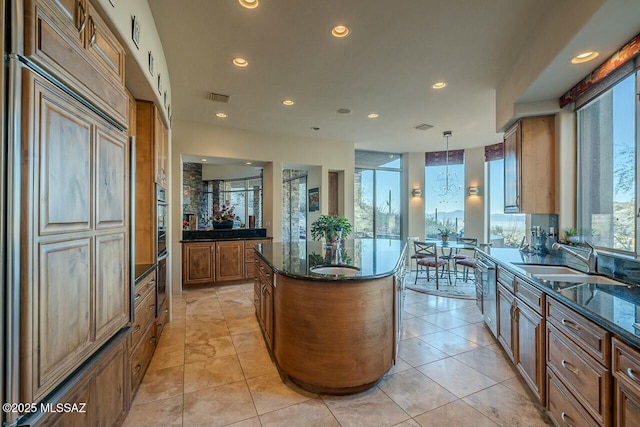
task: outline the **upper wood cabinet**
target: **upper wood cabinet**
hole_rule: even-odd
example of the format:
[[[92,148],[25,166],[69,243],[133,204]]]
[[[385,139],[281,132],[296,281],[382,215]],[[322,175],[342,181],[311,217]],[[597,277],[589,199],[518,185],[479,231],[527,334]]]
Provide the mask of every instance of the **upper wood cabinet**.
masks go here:
[[[504,205],[505,213],[517,213],[542,214],[555,213],[555,120],[554,115],[519,119],[504,135]]]
[[[127,97],[124,86],[125,75],[124,70],[125,56],[124,49],[113,35],[95,9],[85,0],[25,0],[25,55],[73,89],[123,127],[127,127]]]

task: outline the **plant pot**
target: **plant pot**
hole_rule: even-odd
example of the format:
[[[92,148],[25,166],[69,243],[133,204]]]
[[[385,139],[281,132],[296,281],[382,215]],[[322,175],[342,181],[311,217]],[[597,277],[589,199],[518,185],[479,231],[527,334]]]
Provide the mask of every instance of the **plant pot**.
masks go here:
[[[441,236],[442,241],[445,242],[449,240],[449,236],[443,236],[445,235]]]
[[[229,221],[217,222],[213,222],[213,228],[216,229],[232,229],[233,227],[234,221],[232,220],[227,220]]]

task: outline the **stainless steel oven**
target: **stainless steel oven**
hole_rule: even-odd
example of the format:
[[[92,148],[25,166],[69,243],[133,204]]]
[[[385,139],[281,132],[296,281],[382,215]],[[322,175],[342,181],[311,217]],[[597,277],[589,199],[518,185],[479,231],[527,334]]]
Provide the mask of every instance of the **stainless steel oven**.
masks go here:
[[[163,308],[166,298],[167,271],[166,267],[168,254],[166,243],[167,223],[167,216],[168,206],[166,200],[166,190],[160,186],[156,185],[157,205],[157,242],[156,240],[157,254],[156,283],[156,316],[158,316]]]
[[[485,322],[491,331],[493,335],[497,337],[497,319],[496,315],[497,305],[497,300],[496,265],[486,257],[478,255],[476,272],[476,283],[479,288],[481,285],[482,295],[482,310]]]

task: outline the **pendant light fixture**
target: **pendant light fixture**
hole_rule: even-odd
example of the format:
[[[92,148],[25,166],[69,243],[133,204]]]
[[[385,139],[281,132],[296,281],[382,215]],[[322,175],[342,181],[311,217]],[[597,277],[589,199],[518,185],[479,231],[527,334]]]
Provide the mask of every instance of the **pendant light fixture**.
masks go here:
[[[439,198],[439,204],[450,203],[458,203],[457,196],[459,191],[462,187],[458,182],[458,178],[456,173],[449,173],[449,139],[452,135],[452,131],[443,131],[443,135],[446,139],[446,150],[445,155],[446,157],[445,170],[439,173],[436,180],[436,184],[433,188]]]

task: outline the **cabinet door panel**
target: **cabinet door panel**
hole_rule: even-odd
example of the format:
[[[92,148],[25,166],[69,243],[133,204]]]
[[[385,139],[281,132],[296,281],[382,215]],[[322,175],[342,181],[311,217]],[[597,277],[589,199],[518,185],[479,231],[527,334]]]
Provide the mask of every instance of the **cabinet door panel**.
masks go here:
[[[89,5],[89,10],[87,44],[87,48],[89,53],[96,64],[100,64],[110,78],[115,78],[119,83],[124,85],[124,79],[125,75],[124,70],[125,58],[124,49],[113,35],[92,5]]]
[[[514,349],[516,366],[522,374],[525,380],[541,402],[544,402],[544,369],[545,365],[544,348],[544,336],[543,318],[521,301],[516,299],[515,321],[517,325],[517,332],[516,334],[517,344]]]
[[[618,383],[615,389],[615,416],[616,418],[615,423],[616,427],[640,427],[640,396],[628,390],[626,386]]]
[[[127,140],[125,134],[109,134],[98,128],[97,137],[97,172],[96,187],[97,211],[96,228],[124,227],[126,223],[126,207],[128,196],[128,191],[125,183],[128,182],[127,175],[128,167]]]
[[[41,397],[62,379],[85,355],[91,344],[91,274],[90,239],[81,239],[73,241],[40,245],[39,258],[39,281],[37,281],[37,292],[32,303],[37,315],[37,328],[33,336],[34,388],[33,393],[34,397]]]
[[[183,244],[183,284],[187,285],[191,284],[210,283],[215,280],[214,265],[215,244]]]
[[[244,241],[230,241],[228,242],[220,242],[216,243],[217,250],[216,257],[216,281],[235,280],[243,279],[244,251]]]
[[[497,291],[498,336],[498,339],[504,349],[511,360],[514,361],[513,346],[513,337],[512,333],[513,323],[513,318],[512,313],[514,297],[510,292],[500,285],[499,284]]]
[[[519,125],[516,125],[505,133],[504,140],[504,205],[505,213],[520,213],[520,190],[519,185],[520,181],[519,158],[520,143],[519,132]]]
[[[111,235],[96,237],[96,271],[97,275],[95,296],[96,336],[97,340],[110,335],[125,325],[129,318],[129,287],[127,261],[127,249],[124,232]]]
[[[94,412],[93,425],[98,426],[114,426],[119,425],[126,416],[129,405],[129,399],[128,372],[126,368],[128,361],[128,348],[126,345],[126,340],[122,340],[122,344],[113,349],[109,354],[105,356],[105,360],[97,367],[93,383],[94,387],[92,396],[94,401],[99,403],[92,407],[92,411]]]
[[[91,229],[91,181],[92,139],[90,118],[74,105],[72,101],[59,96],[60,94],[37,82],[34,91],[33,107],[35,111],[33,135],[40,138],[33,148],[39,150],[40,158],[39,200],[40,210],[40,234],[85,231]]]

